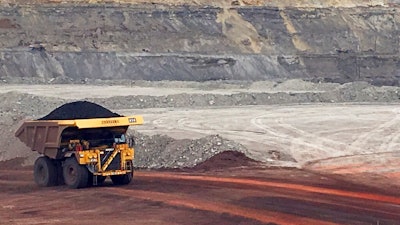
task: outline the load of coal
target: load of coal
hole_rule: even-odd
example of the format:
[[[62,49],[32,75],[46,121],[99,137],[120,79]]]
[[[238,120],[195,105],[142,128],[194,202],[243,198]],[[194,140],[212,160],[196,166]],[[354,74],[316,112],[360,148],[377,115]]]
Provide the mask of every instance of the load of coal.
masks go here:
[[[122,116],[109,110],[97,104],[91,102],[85,101],[77,101],[75,102],[67,103],[57,108],[44,117],[37,119],[40,120],[64,120],[79,119],[102,118],[119,117]]]

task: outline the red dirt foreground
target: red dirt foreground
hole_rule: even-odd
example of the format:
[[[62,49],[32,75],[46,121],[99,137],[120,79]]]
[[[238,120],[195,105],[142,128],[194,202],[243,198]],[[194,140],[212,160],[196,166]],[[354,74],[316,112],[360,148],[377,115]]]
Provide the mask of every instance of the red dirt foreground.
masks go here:
[[[180,224],[312,224],[400,224],[400,197],[396,195],[312,173],[303,170],[265,167],[236,152],[226,152],[216,156],[194,168],[181,171],[136,171],[134,183],[126,186],[113,186],[109,180],[101,187],[72,190],[64,186],[48,188],[38,188],[33,181],[32,172],[29,168],[15,170],[15,164],[22,161],[18,160],[0,163],[0,224],[159,224],[163,225]]]

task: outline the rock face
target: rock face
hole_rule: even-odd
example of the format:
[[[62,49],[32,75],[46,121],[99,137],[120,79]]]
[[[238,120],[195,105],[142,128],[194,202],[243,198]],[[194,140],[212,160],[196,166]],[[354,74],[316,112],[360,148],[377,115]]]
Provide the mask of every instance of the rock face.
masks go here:
[[[330,81],[342,83],[353,81],[366,81],[373,84],[398,85],[400,65],[399,60],[399,10],[395,2],[389,7],[380,6],[352,8],[281,8],[269,6],[228,7],[143,5],[89,4],[72,5],[68,4],[23,5],[8,4],[0,7],[0,76],[4,81],[12,77],[38,78],[45,82],[52,79],[65,78],[78,80],[84,78],[102,79],[165,80],[205,81],[210,80],[279,80],[295,78],[314,81]]]

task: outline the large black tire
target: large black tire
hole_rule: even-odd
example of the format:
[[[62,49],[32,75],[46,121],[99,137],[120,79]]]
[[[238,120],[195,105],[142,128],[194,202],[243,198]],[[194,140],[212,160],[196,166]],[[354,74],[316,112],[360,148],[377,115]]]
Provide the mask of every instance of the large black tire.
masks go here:
[[[57,169],[53,161],[49,158],[45,156],[44,156],[37,158],[37,159],[34,164],[34,179],[36,183],[40,186],[44,187],[48,187],[57,185],[58,176],[57,175]]]
[[[91,173],[88,174],[87,187],[89,187],[93,186],[93,181],[94,175]]]
[[[75,157],[70,157],[65,160],[63,167],[63,173],[64,181],[67,186],[71,188],[82,188],[87,187],[88,183],[89,176],[89,172],[87,168],[83,165],[79,165]]]
[[[65,183],[64,184],[63,172],[62,161],[58,160],[52,160],[54,163],[55,167],[57,171],[57,185],[64,185]]]
[[[125,185],[129,184],[132,180],[133,176],[133,172],[128,173],[123,175],[116,175],[110,176],[111,179],[114,185]]]

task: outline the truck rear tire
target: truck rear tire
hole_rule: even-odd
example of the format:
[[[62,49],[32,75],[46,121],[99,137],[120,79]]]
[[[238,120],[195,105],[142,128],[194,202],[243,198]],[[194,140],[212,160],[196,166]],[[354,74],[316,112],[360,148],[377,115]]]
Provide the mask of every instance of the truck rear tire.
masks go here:
[[[44,156],[37,158],[34,164],[34,179],[36,183],[40,186],[44,187],[48,187],[57,185],[58,176],[57,175],[57,169],[53,161],[49,158],[45,156]]]
[[[65,160],[63,167],[63,171],[64,181],[67,186],[74,189],[87,187],[88,183],[89,173],[88,169],[84,166],[83,165],[79,165],[75,157],[70,157]]]
[[[110,176],[111,179],[114,185],[126,185],[130,183],[133,177],[133,172],[128,173],[123,175],[116,175]]]
[[[63,172],[62,161],[58,160],[52,160],[57,172],[57,184],[55,185],[64,185],[65,183],[64,184]]]

